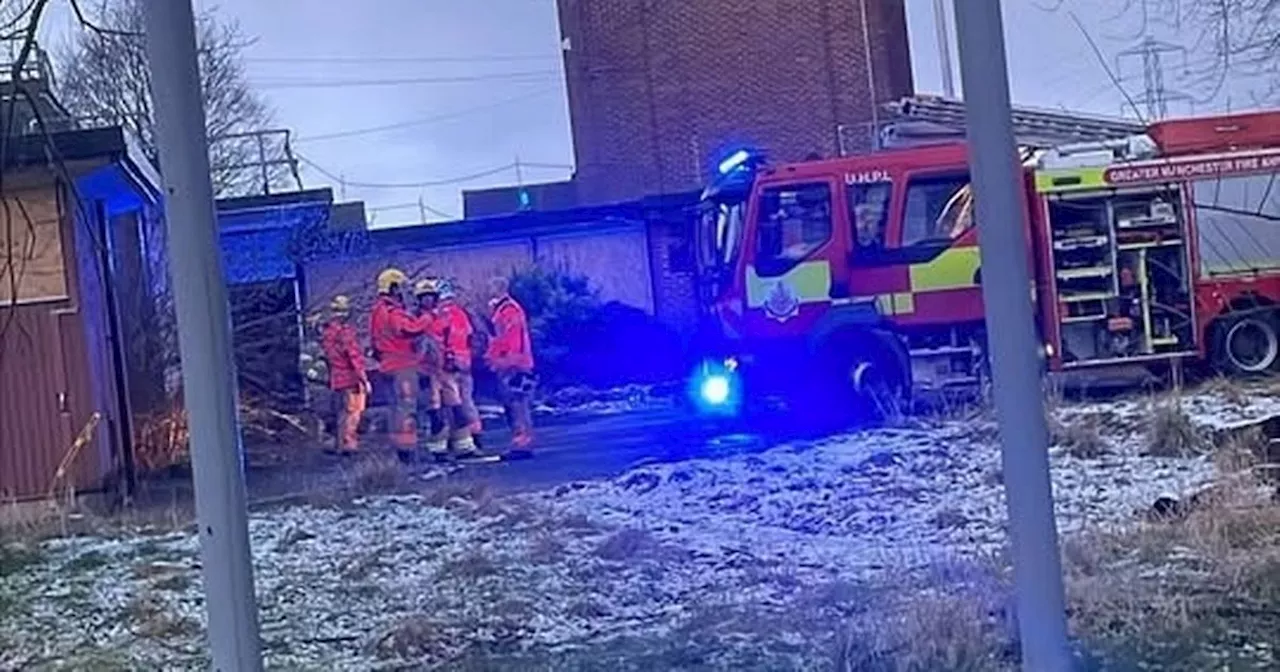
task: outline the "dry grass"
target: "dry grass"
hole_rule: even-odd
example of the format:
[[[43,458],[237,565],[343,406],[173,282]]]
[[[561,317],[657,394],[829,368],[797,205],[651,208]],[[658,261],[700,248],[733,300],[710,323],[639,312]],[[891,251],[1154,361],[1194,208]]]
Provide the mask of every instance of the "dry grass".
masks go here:
[[[164,603],[151,593],[144,593],[132,599],[127,609],[128,617],[135,633],[142,637],[164,640],[170,639],[187,638],[199,634],[202,629],[200,623],[188,617],[173,614],[165,607]]]
[[[1223,438],[1215,447],[1213,454],[1214,462],[1219,474],[1235,474],[1251,470],[1267,456],[1268,440],[1261,428],[1251,427],[1244,430],[1234,432]]]
[[[1280,507],[1268,502],[1256,468],[1269,443],[1260,428],[1220,435],[1216,446],[1196,431],[1174,401],[1153,406],[1149,424],[1152,451],[1172,456],[1212,451],[1221,478],[1216,485],[1178,502],[1178,516],[1135,525],[1127,530],[1089,533],[1065,539],[1062,548],[1071,630],[1092,669],[1156,669],[1188,672],[1212,669],[1280,669],[1276,633],[1280,631]],[[1001,604],[1011,597],[1004,560],[962,576],[937,575],[925,584],[946,589],[913,589],[907,581],[897,582],[899,593],[909,595],[892,610],[879,610],[841,636],[836,655],[837,669],[898,671],[951,670],[1013,670],[1017,664],[1016,623],[1001,614]],[[933,524],[943,526],[959,522],[944,511]]]
[[[1154,669],[1191,672],[1214,669],[1280,669],[1275,642],[1280,620],[1280,507],[1258,504],[1255,489],[1237,488],[1203,499],[1188,516],[1176,522],[1142,524],[1126,532],[1085,534],[1064,540],[1063,551],[1070,629],[1092,669],[1121,670]],[[922,589],[907,581],[896,582],[899,598],[895,606],[871,610],[840,636],[835,654],[836,669],[896,672],[955,670],[978,672],[1018,669],[1016,625],[1006,606],[1012,595],[1003,571],[986,569],[984,577],[933,576]]]
[[[367,647],[377,658],[406,660],[446,658],[451,651],[450,641],[453,637],[437,624],[425,616],[414,616],[405,619],[373,638]]]
[[[423,490],[424,503],[428,506],[440,508],[451,508],[461,506],[474,506],[488,502],[494,498],[494,490],[487,484],[465,479],[450,479],[446,478],[434,482]]]
[[[1092,534],[1065,544],[1064,553],[1072,627],[1101,657],[1123,670],[1143,664],[1169,670],[1258,669],[1279,663],[1273,654],[1254,645],[1274,642],[1280,622],[1280,508],[1259,503],[1257,484],[1238,477],[1232,487],[1214,489],[1214,496],[1201,498],[1185,518],[1173,523],[1150,523],[1119,534]]]
[[[374,453],[359,457],[356,463],[349,468],[347,478],[350,487],[354,493],[369,494],[392,492],[403,488],[407,482],[405,473],[400,463],[394,456],[383,453]]]
[[[480,579],[498,574],[501,568],[493,558],[478,550],[472,550],[459,557],[443,562],[436,577],[440,580],[453,580],[469,583]]]
[[[44,561],[45,555],[39,547],[28,543],[6,543],[0,545],[0,579],[18,574],[33,565]]]
[[[647,557],[651,557],[661,551],[661,545],[649,531],[633,528],[623,528],[610,535],[595,548],[595,555],[604,560],[612,562],[622,562]]]
[[[968,595],[919,594],[904,601],[889,613],[882,612],[839,636],[834,667],[841,672],[883,671],[888,672],[930,672],[944,670],[951,672],[992,672],[1014,669],[1011,633],[1000,619],[993,616],[981,600]]]
[[[254,466],[290,464],[313,454],[317,437],[314,428],[303,418],[274,410],[271,405],[245,397],[241,399],[239,406],[240,424],[246,439],[246,455],[248,463]],[[189,463],[189,431],[188,416],[180,393],[162,408],[152,413],[136,415],[133,420],[133,448],[135,464],[141,473],[157,472]]]
[[[1229,378],[1224,376],[1218,376],[1203,384],[1201,391],[1209,393],[1222,399],[1232,406],[1243,407],[1250,405],[1250,400],[1248,392],[1238,379]]]
[[[1050,431],[1051,443],[1066,450],[1068,454],[1079,459],[1096,459],[1108,453],[1109,447],[1101,432],[1097,418],[1076,418],[1073,422],[1067,423],[1058,420],[1052,415],[1048,415],[1047,419]]]
[[[1202,453],[1209,447],[1206,439],[1181,406],[1178,397],[1175,395],[1163,401],[1154,401],[1148,420],[1146,454],[1158,457],[1186,457]]]

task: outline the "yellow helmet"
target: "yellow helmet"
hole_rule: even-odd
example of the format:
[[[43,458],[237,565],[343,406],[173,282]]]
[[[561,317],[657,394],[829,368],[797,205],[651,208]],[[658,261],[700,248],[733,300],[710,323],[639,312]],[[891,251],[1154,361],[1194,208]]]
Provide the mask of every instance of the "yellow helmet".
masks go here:
[[[377,290],[379,294],[389,294],[392,290],[393,286],[407,284],[408,278],[405,273],[395,268],[387,268],[378,275],[376,280]]]
[[[333,314],[345,315],[351,313],[351,299],[345,295],[337,295],[332,300],[330,304],[330,309]]]
[[[429,294],[439,294],[441,291],[441,281],[437,278],[426,278],[416,282],[413,291],[415,296],[421,296]]]

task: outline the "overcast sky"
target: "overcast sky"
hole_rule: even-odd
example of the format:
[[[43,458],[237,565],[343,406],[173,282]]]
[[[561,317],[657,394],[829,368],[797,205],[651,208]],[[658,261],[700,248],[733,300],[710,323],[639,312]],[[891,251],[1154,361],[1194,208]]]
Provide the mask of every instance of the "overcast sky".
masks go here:
[[[563,179],[571,173],[572,149],[559,48],[555,0],[366,0],[364,4],[333,0],[196,0],[197,7],[215,7],[223,16],[236,19],[256,42],[245,52],[250,78],[274,106],[279,126],[293,129],[307,187],[339,186],[332,174],[345,179],[344,199],[364,199],[379,226],[420,222],[419,198],[427,210],[428,221],[461,216],[461,189]],[[1069,0],[1055,13],[1040,8],[1058,4],[1057,0],[1004,0],[1005,24],[1014,100],[1021,104],[1119,114],[1124,101],[1066,10],[1075,10],[1115,70],[1115,54],[1136,44],[1134,20],[1107,21],[1105,15],[1119,0]],[[916,85],[919,92],[942,91],[931,0],[907,0]],[[46,20],[47,41],[62,39],[75,25],[58,2]],[[1130,58],[1119,65],[1119,74],[1132,95],[1142,93],[1141,62]],[[1179,86],[1180,59],[1170,55],[1169,86]],[[1172,113],[1186,112],[1187,105],[1172,105]],[[1169,26],[1162,36],[1179,39]],[[516,159],[524,166],[517,177]]]

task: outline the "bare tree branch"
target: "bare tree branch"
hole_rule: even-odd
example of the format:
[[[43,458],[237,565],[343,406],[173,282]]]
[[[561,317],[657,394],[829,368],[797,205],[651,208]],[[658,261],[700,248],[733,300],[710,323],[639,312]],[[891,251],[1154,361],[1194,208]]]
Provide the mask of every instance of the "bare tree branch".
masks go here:
[[[1234,93],[1249,98],[1256,104],[1275,103],[1280,86],[1280,0],[1110,0],[1092,3],[1095,8],[1113,15],[1098,20],[1104,23],[1124,23],[1125,40],[1135,40],[1150,36],[1154,32],[1162,32],[1187,48],[1190,56],[1178,78],[1182,86],[1202,104],[1217,101]],[[1047,11],[1057,11],[1073,3],[1063,2],[1039,7]]]
[[[124,126],[137,136],[144,150],[152,157],[156,155],[150,75],[143,39],[143,19],[139,0],[106,0],[91,21],[76,2],[72,7],[87,29],[77,34],[73,43],[60,56],[58,78],[60,100],[77,116],[97,119],[109,124]],[[249,133],[270,129],[274,114],[264,98],[250,86],[244,70],[242,52],[251,41],[245,38],[236,22],[222,20],[211,10],[197,16],[198,53],[210,146],[211,175],[216,196],[223,197],[261,193],[263,186],[259,141]],[[287,165],[281,164],[267,167],[267,186],[274,188],[291,182]],[[280,159],[277,148],[267,148],[267,160]]]

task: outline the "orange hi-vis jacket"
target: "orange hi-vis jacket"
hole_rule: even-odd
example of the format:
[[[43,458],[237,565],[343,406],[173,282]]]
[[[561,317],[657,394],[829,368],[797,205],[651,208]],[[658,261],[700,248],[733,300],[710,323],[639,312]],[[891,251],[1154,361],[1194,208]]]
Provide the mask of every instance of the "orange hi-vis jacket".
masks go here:
[[[324,325],[321,334],[321,344],[328,366],[330,388],[334,390],[345,390],[355,388],[366,379],[365,360],[357,336],[355,327],[349,323],[338,320],[331,320]]]
[[[370,326],[370,335],[373,348],[378,360],[380,370],[385,373],[393,373],[419,367],[421,357],[417,346],[419,338],[426,332],[430,325],[429,316],[415,316],[408,312],[402,304],[389,296],[383,295],[378,297],[371,315]]]
[[[472,329],[470,318],[462,307],[453,300],[445,300],[439,305],[431,328],[434,336],[441,347],[446,367],[464,371],[470,370],[472,363],[471,341]]]
[[[485,357],[491,367],[496,371],[515,371],[530,372],[535,368],[526,314],[522,306],[513,297],[507,296],[496,301],[493,305],[492,321],[494,325],[495,333],[489,344]]]

